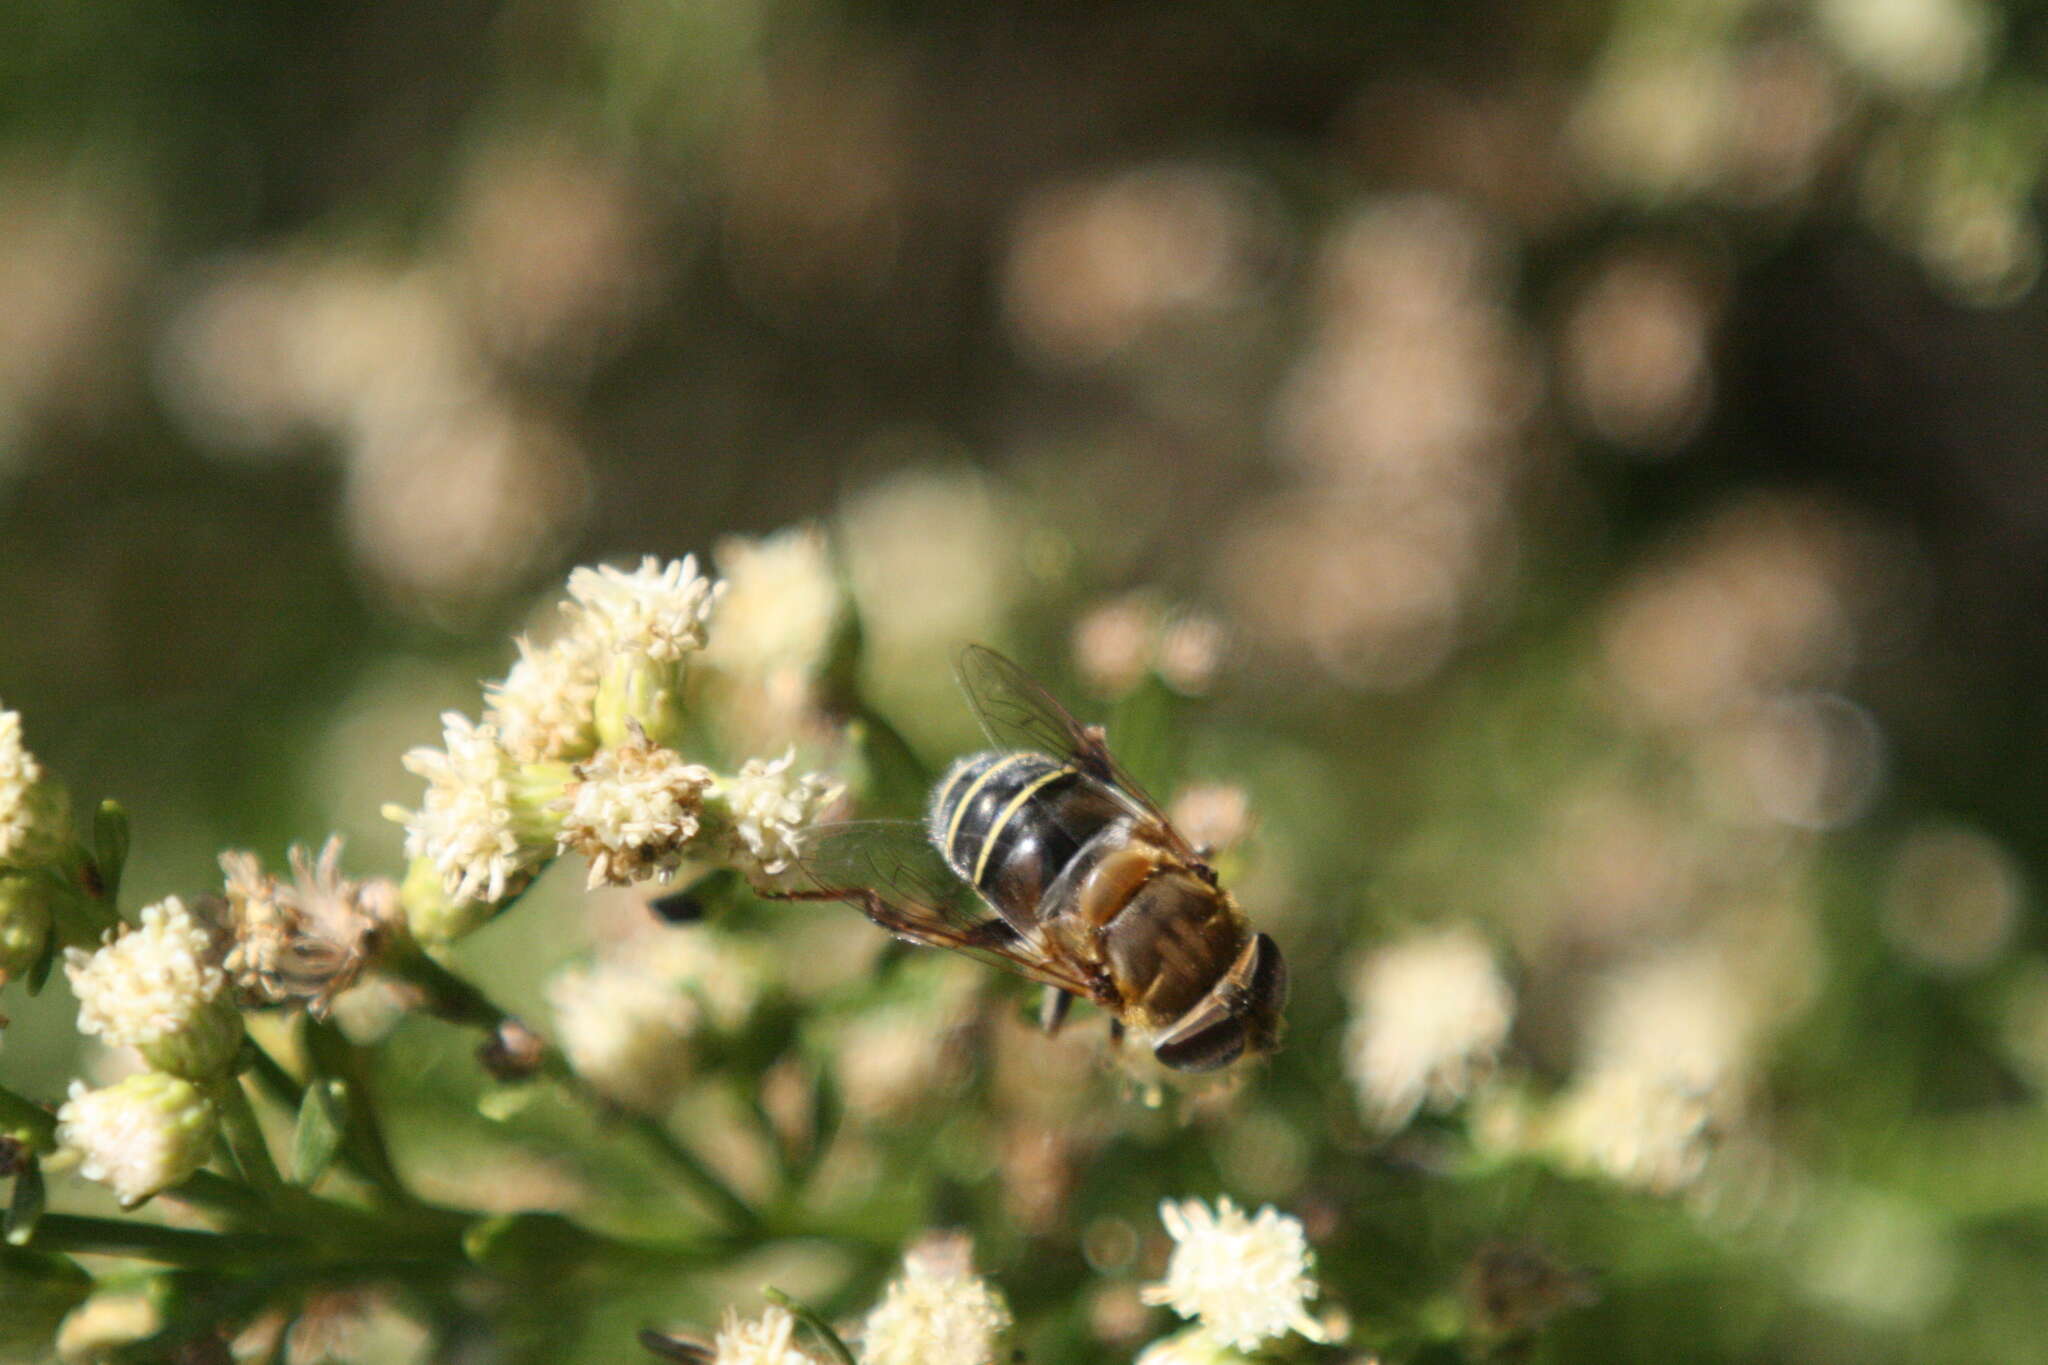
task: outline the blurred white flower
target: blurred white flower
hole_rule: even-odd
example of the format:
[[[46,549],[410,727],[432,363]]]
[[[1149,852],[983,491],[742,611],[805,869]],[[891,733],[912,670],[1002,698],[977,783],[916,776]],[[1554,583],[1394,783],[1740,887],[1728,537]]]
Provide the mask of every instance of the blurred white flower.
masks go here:
[[[905,1257],[903,1274],[887,1286],[882,1300],[866,1318],[860,1357],[864,1365],[990,1365],[996,1358],[999,1337],[1013,1324],[1004,1296],[984,1279],[974,1275],[964,1238],[940,1238],[927,1245],[913,1248]]]
[[[1214,1339],[1203,1328],[1195,1327],[1148,1345],[1137,1358],[1134,1365],[1244,1365],[1248,1358],[1240,1352]]]
[[[1598,1172],[1620,1183],[1663,1195],[1675,1192],[1697,1179],[1705,1169],[1714,1141],[1714,1110],[1707,1096],[1687,1088],[1674,1077],[1621,1066],[1607,1066],[1580,1077],[1564,1095],[1553,1121],[1552,1135],[1566,1161]]]
[[[714,1343],[711,1365],[816,1365],[817,1358],[793,1345],[797,1322],[788,1311],[778,1306],[769,1306],[758,1320],[743,1320],[730,1309]]]
[[[1266,1206],[1249,1218],[1226,1196],[1212,1210],[1200,1199],[1161,1202],[1161,1219],[1176,1243],[1163,1282],[1143,1290],[1144,1302],[1169,1306],[1183,1317],[1198,1319],[1202,1329],[1219,1342],[1247,1352],[1291,1330],[1314,1342],[1327,1341],[1325,1330],[1306,1310],[1306,1302],[1319,1291],[1312,1274],[1314,1262],[1301,1222]]]
[[[794,748],[775,760],[749,759],[735,777],[721,780],[718,789],[730,812],[741,861],[767,877],[786,872],[799,854],[801,836],[841,794],[841,786],[822,774],[793,772]]]
[[[706,646],[706,659],[746,677],[760,679],[787,669],[807,676],[821,667],[842,613],[842,596],[822,530],[806,523],[760,538],[726,537],[715,546],[716,563],[726,587],[719,611],[719,627]]]
[[[422,806],[415,811],[387,808],[386,814],[406,825],[406,854],[431,862],[440,874],[447,894],[455,900],[495,902],[504,898],[516,878],[533,869],[553,847],[523,840],[512,802],[514,761],[500,743],[495,725],[474,723],[456,711],[443,714],[444,749],[418,747],[405,754],[403,766],[429,783]]]
[[[80,1081],[72,1081],[67,1102],[58,1110],[58,1145],[81,1155],[80,1171],[86,1178],[109,1184],[124,1206],[131,1206],[195,1173],[211,1155],[216,1122],[212,1107],[189,1081],[157,1072],[142,1072],[101,1090],[90,1090]]]
[[[1440,1108],[1456,1103],[1493,1066],[1505,1041],[1513,1014],[1514,998],[1484,940],[1467,928],[1425,934],[1376,951],[1361,964],[1350,990],[1355,1013],[1345,1038],[1345,1065],[1367,1118],[1383,1132],[1400,1128],[1425,1104]]]
[[[1983,66],[1992,35],[1992,14],[1974,0],[1816,0],[1819,29],[1845,59],[1878,82],[1908,93],[1922,93],[1950,87],[1976,73]]]
[[[178,897],[171,897],[142,909],[137,925],[123,929],[97,950],[66,949],[65,972],[79,1003],[78,1027],[82,1033],[98,1036],[110,1046],[138,1048],[158,1067],[189,1076],[205,1076],[224,1069],[241,1040],[240,1020],[222,994],[227,982],[215,936],[193,916]]]
[[[723,591],[723,585],[699,574],[694,555],[664,563],[650,554],[631,572],[607,565],[575,568],[567,581],[571,602],[563,604],[578,632],[595,645],[612,651],[636,653],[661,662],[675,662],[705,646],[708,621]]]
[[[497,728],[506,751],[525,762],[580,757],[596,746],[594,709],[599,677],[589,644],[573,634],[541,647],[522,636],[515,641],[521,656],[501,682],[487,683],[485,720]]]
[[[656,927],[654,933],[625,949],[649,972],[684,988],[702,1006],[710,1023],[721,1029],[733,1030],[744,1024],[768,984],[768,970],[762,954],[750,941],[702,925],[685,927]],[[644,906],[639,907],[639,919],[646,920]]]
[[[675,751],[653,744],[637,731],[623,743],[606,747],[574,767],[574,775],[558,805],[565,812],[559,838],[560,849],[580,851],[589,861],[588,887],[672,879],[700,825],[702,797],[715,781],[709,768],[684,762]]]
[[[690,1069],[691,1055],[687,1043],[699,1024],[700,1010],[695,1000],[678,986],[631,964],[603,961],[589,966],[566,966],[549,979],[546,991],[563,1051],[575,1071],[610,1100],[643,1113],[660,1114],[675,1097]]]

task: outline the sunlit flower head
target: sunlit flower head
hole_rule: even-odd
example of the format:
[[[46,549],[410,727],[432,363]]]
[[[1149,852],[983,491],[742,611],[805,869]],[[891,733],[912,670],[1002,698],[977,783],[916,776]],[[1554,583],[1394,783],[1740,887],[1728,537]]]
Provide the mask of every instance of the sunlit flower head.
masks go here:
[[[240,1020],[222,996],[228,978],[221,965],[222,947],[178,897],[171,897],[142,909],[137,925],[124,929],[95,951],[66,950],[65,972],[79,1003],[78,1029],[113,1046],[140,1048],[157,1066],[186,1075],[206,1075],[226,1065],[240,1041]]]
[[[640,654],[659,661],[674,662],[704,647],[709,619],[723,591],[723,585],[699,574],[694,555],[663,564],[656,556],[646,556],[638,569],[629,572],[608,565],[574,569],[567,583],[571,602],[563,604],[580,636],[603,649]]]
[[[673,1100],[691,1068],[691,1051],[687,1045],[701,1018],[698,1003],[678,985],[626,963],[602,962],[563,968],[549,980],[546,993],[555,1018],[560,1043],[573,1069],[609,1100],[640,1112],[659,1113]]]
[[[1374,952],[1363,964],[1351,988],[1355,1014],[1345,1039],[1345,1065],[1367,1117],[1381,1130],[1399,1129],[1424,1104],[1442,1108],[1458,1101],[1494,1063],[1506,1039],[1513,1012],[1514,999],[1483,939],[1467,929],[1453,929],[1421,936]]]
[[[794,1345],[797,1322],[788,1311],[778,1306],[769,1306],[758,1319],[741,1319],[734,1310],[729,1310],[713,1345],[712,1365],[817,1365],[816,1357]]]
[[[1249,1357],[1227,1345],[1216,1340],[1202,1327],[1193,1327],[1148,1345],[1136,1358],[1135,1365],[1248,1365]]]
[[[429,782],[422,805],[417,811],[386,811],[406,824],[406,854],[430,861],[440,873],[447,895],[459,901],[501,901],[517,879],[539,864],[551,847],[523,841],[513,803],[514,761],[501,745],[495,725],[474,723],[458,712],[443,714],[444,748],[417,747],[404,756],[404,767]]]
[[[1601,1173],[1620,1183],[1664,1195],[1692,1183],[1704,1170],[1714,1142],[1714,1110],[1707,1097],[1666,1076],[1619,1066],[1599,1068],[1575,1082],[1562,1100],[1552,1131],[1562,1155],[1572,1164]]]
[[[124,1205],[133,1205],[193,1174],[211,1154],[216,1122],[212,1107],[189,1081],[157,1072],[142,1072],[101,1090],[89,1090],[83,1082],[73,1081],[67,1102],[58,1110],[58,1145],[81,1156],[80,1171],[86,1178],[108,1184]]]
[[[579,637],[571,634],[540,648],[522,636],[516,642],[520,656],[503,681],[487,684],[485,720],[496,727],[506,751],[525,762],[580,757],[596,745],[595,714],[598,674],[590,645]]]
[[[254,854],[232,851],[220,855],[233,940],[223,966],[243,994],[265,1004],[303,1001],[317,1015],[324,1015],[335,996],[353,986],[387,940],[399,917],[396,885],[383,877],[357,883],[340,875],[341,838],[334,835],[323,846],[316,859],[299,845],[288,852],[293,878],[289,885],[265,873]]]
[[[559,805],[565,811],[559,837],[560,849],[582,852],[589,864],[588,887],[673,878],[700,826],[702,797],[715,781],[709,768],[684,762],[675,751],[651,743],[637,730],[622,743],[606,747],[578,765]]]
[[[1003,1294],[973,1272],[965,1239],[942,1238],[913,1249],[905,1258],[903,1274],[888,1285],[882,1300],[867,1316],[860,1355],[864,1365],[990,1365],[997,1357],[999,1339],[1013,1321]]]
[[[719,792],[729,809],[740,860],[763,875],[774,876],[789,870],[798,855],[802,835],[839,796],[843,788],[823,774],[794,772],[794,749],[773,760],[749,759],[734,778],[720,781]]]
[[[1313,1275],[1314,1259],[1301,1222],[1268,1206],[1249,1217],[1225,1196],[1213,1210],[1200,1199],[1161,1202],[1161,1219],[1176,1243],[1163,1281],[1142,1291],[1146,1303],[1170,1306],[1178,1315],[1194,1319],[1215,1341],[1247,1352],[1292,1330],[1317,1343],[1328,1339],[1322,1326],[1307,1313],[1306,1304],[1319,1290]]]

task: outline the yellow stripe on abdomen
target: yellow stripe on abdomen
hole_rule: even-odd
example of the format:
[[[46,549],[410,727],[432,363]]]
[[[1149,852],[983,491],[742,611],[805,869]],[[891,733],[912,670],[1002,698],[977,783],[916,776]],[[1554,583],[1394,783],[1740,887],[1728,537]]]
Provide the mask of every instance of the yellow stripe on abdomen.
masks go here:
[[[1032,796],[1049,784],[1078,770],[1070,766],[1058,766],[1031,781],[1010,799],[985,834],[970,882],[979,889],[989,859],[1001,833],[1008,823]]]
[[[961,796],[954,809],[947,828],[944,851],[948,860],[956,859],[955,847],[964,815],[982,789],[998,774],[1018,763],[1040,757],[1027,751],[1011,754],[993,763],[980,774]]]

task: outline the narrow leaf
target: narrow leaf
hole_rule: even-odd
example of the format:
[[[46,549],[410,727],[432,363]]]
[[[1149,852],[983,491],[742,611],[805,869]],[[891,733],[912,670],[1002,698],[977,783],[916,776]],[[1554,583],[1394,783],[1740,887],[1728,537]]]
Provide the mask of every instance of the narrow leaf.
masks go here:
[[[306,1086],[300,1108],[293,1141],[293,1169],[295,1182],[308,1188],[323,1174],[336,1155],[344,1136],[347,1092],[343,1080],[329,1078]]]
[[[15,1176],[12,1195],[5,1219],[5,1239],[9,1245],[24,1246],[32,1237],[45,1209],[46,1203],[45,1185],[39,1161],[31,1157]]]
[[[94,847],[98,878],[104,899],[110,903],[116,900],[131,841],[129,816],[118,802],[110,799],[101,802],[94,816]]]

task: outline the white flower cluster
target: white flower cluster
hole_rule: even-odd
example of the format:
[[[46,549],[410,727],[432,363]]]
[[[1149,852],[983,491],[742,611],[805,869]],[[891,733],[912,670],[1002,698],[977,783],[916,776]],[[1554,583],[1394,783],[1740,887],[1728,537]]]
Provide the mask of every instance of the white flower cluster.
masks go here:
[[[67,1102],[59,1109],[56,1136],[60,1147],[79,1154],[82,1175],[109,1185],[124,1205],[131,1206],[193,1174],[210,1155],[217,1121],[211,1106],[190,1081],[158,1072],[142,1072],[103,1089],[89,1090],[82,1082],[72,1081]]]
[[[227,979],[214,936],[175,896],[142,909],[138,925],[124,929],[94,952],[67,948],[65,971],[79,1004],[78,1026],[82,1033],[99,1036],[110,1046],[138,1048],[154,1066],[186,1076],[203,1077],[225,1069],[240,1041],[240,1019],[222,995]]]
[[[41,764],[25,747],[20,715],[14,711],[0,710],[0,867],[44,861],[54,855],[64,835],[65,800],[61,791],[49,780]]]
[[[1467,1095],[1475,1080],[1492,1068],[1507,1037],[1515,1003],[1486,943],[1470,930],[1455,929],[1427,934],[1377,950],[1360,965],[1349,991],[1355,1013],[1345,1038],[1345,1065],[1369,1122],[1388,1133],[1405,1125],[1424,1104],[1445,1109]]]
[[[390,817],[405,824],[411,868],[400,896],[415,935],[446,940],[479,926],[557,854],[574,851],[586,857],[590,887],[672,879],[688,859],[731,865],[763,878],[788,870],[803,832],[836,796],[839,787],[823,776],[795,771],[793,747],[777,759],[748,761],[731,777],[687,759],[673,747],[683,735],[684,661],[704,650],[723,585],[699,573],[693,556],[665,563],[649,556],[636,570],[579,567],[568,579],[568,634],[543,646],[521,638],[520,657],[504,680],[487,685],[484,721],[453,712],[444,716],[443,746],[410,751],[404,765],[429,784],[419,809],[387,808]]]
[[[687,1044],[703,1016],[695,998],[676,983],[629,963],[602,962],[588,966],[571,966],[558,971],[548,982],[547,995],[562,1048],[572,1068],[610,1101],[638,1112],[659,1115],[675,1098],[689,1073],[692,1058]]]
[[[1163,1281],[1142,1291],[1145,1303],[1168,1306],[1183,1317],[1196,1319],[1200,1332],[1217,1345],[1249,1352],[1292,1331],[1316,1343],[1329,1340],[1323,1326],[1308,1314],[1306,1304],[1319,1290],[1313,1275],[1314,1261],[1302,1223],[1267,1206],[1249,1217],[1225,1196],[1212,1209],[1201,1200],[1164,1201],[1159,1214],[1176,1244]]]
[[[817,1358],[793,1344],[797,1322],[788,1311],[778,1306],[770,1306],[759,1319],[745,1320],[730,1310],[714,1342],[711,1365],[817,1365]]]
[[[987,1281],[973,1274],[965,1239],[941,1238],[906,1255],[903,1275],[886,1286],[883,1300],[868,1314],[862,1338],[861,1365],[989,1365],[996,1360],[1000,1339],[1013,1322],[1005,1297]]]

